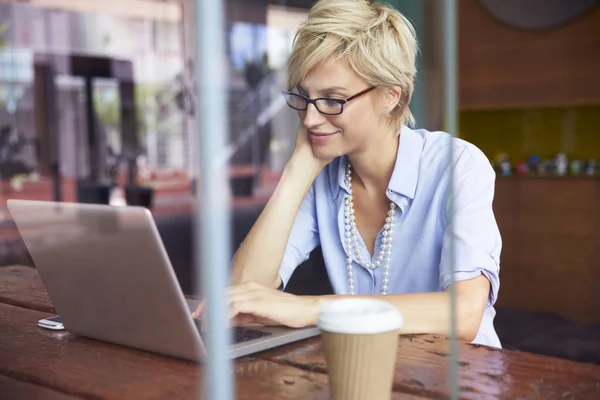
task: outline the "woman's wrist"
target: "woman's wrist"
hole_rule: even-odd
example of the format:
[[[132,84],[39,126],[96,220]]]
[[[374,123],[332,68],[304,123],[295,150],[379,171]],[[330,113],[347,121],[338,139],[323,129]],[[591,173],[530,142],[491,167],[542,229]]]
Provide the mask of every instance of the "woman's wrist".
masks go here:
[[[316,163],[300,158],[292,158],[286,165],[283,171],[281,182],[288,185],[298,188],[304,192],[308,191],[311,186],[322,169]]]
[[[311,149],[303,149],[293,153],[285,168],[285,169],[294,171],[298,170],[305,174],[309,172],[313,179],[317,177],[321,171],[331,160],[328,161],[318,158],[313,154]]]
[[[327,300],[326,296],[307,296],[309,310],[311,316],[310,319],[310,325],[316,325],[317,323],[318,317],[323,305]]]

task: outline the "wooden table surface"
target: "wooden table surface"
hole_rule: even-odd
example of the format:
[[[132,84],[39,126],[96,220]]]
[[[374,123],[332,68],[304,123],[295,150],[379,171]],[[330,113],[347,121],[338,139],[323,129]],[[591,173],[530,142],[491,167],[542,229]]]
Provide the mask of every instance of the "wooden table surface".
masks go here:
[[[49,331],[36,327],[37,320],[52,315],[53,307],[35,269],[21,266],[0,267],[0,400],[23,399],[120,399],[197,399],[201,390],[202,366],[194,363],[80,337],[64,332]],[[502,398],[509,399],[600,399],[600,366],[513,351],[459,343],[459,382],[461,398],[470,399]],[[323,355],[321,339],[317,337],[237,360],[234,364],[236,399],[328,399],[327,366]],[[449,361],[447,340],[433,335],[402,335],[399,344],[392,399],[440,399],[448,397],[447,382]]]

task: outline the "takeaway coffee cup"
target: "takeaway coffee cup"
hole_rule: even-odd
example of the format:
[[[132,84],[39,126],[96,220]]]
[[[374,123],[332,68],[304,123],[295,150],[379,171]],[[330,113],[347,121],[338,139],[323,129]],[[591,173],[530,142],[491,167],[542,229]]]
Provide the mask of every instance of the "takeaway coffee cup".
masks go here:
[[[396,360],[399,330],[403,324],[401,313],[391,304],[382,300],[362,298],[331,300],[324,304],[318,318],[318,325],[321,330],[328,370],[331,400],[390,400]]]

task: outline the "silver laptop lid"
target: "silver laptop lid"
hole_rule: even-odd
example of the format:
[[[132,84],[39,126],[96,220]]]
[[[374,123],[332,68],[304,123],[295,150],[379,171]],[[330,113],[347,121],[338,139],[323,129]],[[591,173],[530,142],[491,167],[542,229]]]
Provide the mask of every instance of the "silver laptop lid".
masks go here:
[[[8,200],[8,207],[53,303],[67,330],[76,334],[105,341],[193,360],[204,358],[204,349],[150,212],[146,208],[23,200]]]

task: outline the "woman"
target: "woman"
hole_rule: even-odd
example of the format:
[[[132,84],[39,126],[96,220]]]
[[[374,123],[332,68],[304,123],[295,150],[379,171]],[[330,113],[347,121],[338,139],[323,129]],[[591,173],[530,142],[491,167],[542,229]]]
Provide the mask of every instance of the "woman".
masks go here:
[[[494,308],[499,286],[499,259],[501,240],[492,209],[495,174],[484,154],[474,146],[445,133],[411,129],[404,125],[413,121],[408,105],[413,91],[417,45],[413,27],[398,11],[381,4],[370,4],[362,0],[320,0],[309,12],[308,19],[297,34],[288,67],[289,91],[283,92],[288,105],[297,110],[300,120],[294,152],[273,195],[234,257],[229,302],[237,324],[253,322],[300,327],[315,324],[321,304],[332,296],[295,296],[282,291],[296,267],[320,244],[330,280],[336,295],[377,296],[395,305],[404,315],[403,333],[432,333],[447,335],[450,330],[450,284],[455,285],[458,335],[462,340],[501,347],[493,326]],[[455,182],[450,193],[450,167]]]

